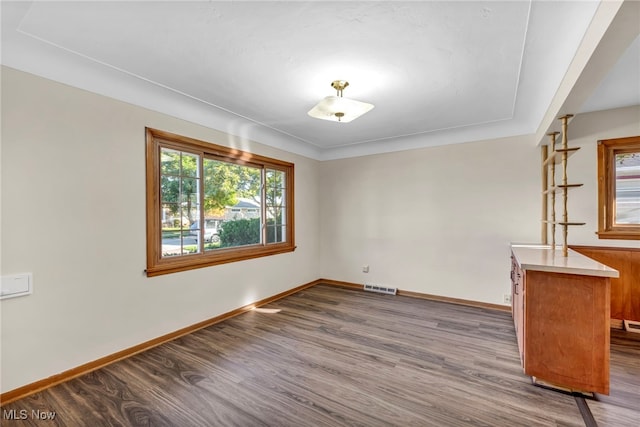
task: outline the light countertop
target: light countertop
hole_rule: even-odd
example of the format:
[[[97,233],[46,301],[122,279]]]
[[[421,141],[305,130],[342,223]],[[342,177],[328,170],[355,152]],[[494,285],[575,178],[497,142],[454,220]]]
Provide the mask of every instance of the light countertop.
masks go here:
[[[616,278],[620,276],[618,271],[574,251],[569,249],[567,257],[562,256],[562,247],[557,247],[553,251],[549,246],[532,244],[512,244],[511,248],[520,266],[524,270],[530,270],[583,275]]]

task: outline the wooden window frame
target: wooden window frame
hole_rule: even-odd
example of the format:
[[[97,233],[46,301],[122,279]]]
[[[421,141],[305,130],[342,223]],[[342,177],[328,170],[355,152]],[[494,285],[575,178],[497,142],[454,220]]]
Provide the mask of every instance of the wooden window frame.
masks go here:
[[[146,128],[146,206],[147,262],[146,275],[149,277],[272,255],[295,251],[294,196],[294,164],[279,160],[159,130]],[[160,194],[160,151],[162,147],[209,156],[214,156],[228,162],[278,170],[285,172],[285,198],[287,206],[285,211],[286,225],[285,230],[286,242],[265,243],[265,226],[262,227],[263,237],[260,244],[220,249],[182,256],[162,257],[162,229],[161,216],[162,204]],[[262,218],[265,218],[265,203],[261,203]],[[264,202],[264,187],[261,193]]]
[[[599,140],[597,149],[598,153],[598,239],[640,240],[640,225],[632,224],[615,224],[615,173],[616,169],[614,163],[615,155],[619,153],[632,152],[640,152],[640,136],[628,137],[603,140]]]

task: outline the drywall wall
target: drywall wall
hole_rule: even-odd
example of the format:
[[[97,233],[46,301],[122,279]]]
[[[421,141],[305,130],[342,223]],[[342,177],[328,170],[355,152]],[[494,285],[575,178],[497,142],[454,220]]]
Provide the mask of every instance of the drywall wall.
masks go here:
[[[359,283],[368,282],[390,286],[405,290],[492,303],[502,303],[502,295],[508,292],[509,241],[531,242],[540,240],[540,183],[539,170],[540,153],[531,138],[517,137],[488,141],[453,145],[325,162],[321,165],[322,253],[322,277]],[[362,273],[362,265],[370,265],[369,273]]]
[[[514,137],[324,162],[321,166],[321,270],[323,277],[358,283],[373,283],[417,292],[498,304],[503,304],[503,295],[510,292],[509,269],[509,242],[541,242],[541,150],[530,137]],[[584,187],[571,192],[569,211],[572,218],[588,222],[586,226],[570,230],[569,243],[638,247],[638,241],[600,241],[594,233],[597,229],[596,140],[640,134],[640,115],[638,107],[579,115],[570,124],[569,136],[573,145],[584,147],[571,158],[569,173],[572,181],[585,183]],[[369,273],[362,273],[363,265],[370,265]]]
[[[314,280],[319,277],[319,219],[318,162],[249,141],[231,138],[227,134],[7,68],[2,68],[2,265],[2,275],[33,272],[34,293],[30,296],[1,301],[1,387],[4,392],[47,377]],[[145,126],[295,162],[296,252],[150,278],[145,277],[146,257],[145,211]]]

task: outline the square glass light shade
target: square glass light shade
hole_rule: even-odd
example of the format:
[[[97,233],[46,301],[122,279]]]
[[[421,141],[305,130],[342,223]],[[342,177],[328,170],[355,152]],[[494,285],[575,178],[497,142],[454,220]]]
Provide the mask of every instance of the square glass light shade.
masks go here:
[[[327,96],[308,112],[309,116],[320,119],[334,121],[343,123],[347,123],[364,114],[374,108],[374,105],[338,96]]]

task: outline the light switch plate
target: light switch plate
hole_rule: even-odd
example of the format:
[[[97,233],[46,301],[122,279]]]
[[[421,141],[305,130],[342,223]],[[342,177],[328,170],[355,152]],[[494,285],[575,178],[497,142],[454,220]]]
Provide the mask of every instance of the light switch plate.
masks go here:
[[[28,295],[33,292],[33,281],[31,273],[25,273],[23,274],[19,274],[4,276],[1,277],[0,288],[0,299],[10,298]]]

